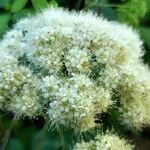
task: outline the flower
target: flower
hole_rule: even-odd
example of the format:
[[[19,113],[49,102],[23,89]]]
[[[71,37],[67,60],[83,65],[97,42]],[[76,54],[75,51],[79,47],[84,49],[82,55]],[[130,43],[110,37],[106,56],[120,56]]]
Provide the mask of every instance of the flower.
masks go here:
[[[61,8],[49,8],[36,15],[25,18],[21,20],[9,31],[6,34],[0,42],[0,53],[1,57],[0,64],[0,109],[4,109],[13,112],[17,118],[28,116],[33,117],[39,115],[49,119],[52,125],[58,127],[62,125],[66,127],[70,127],[78,131],[86,131],[95,126],[94,120],[97,115],[103,113],[108,113],[109,109],[116,107],[122,113],[120,120],[125,124],[131,128],[135,127],[139,129],[144,125],[150,123],[150,114],[149,110],[150,102],[150,95],[149,68],[146,69],[141,60],[144,52],[142,43],[136,31],[125,25],[114,22],[110,22],[103,18],[97,16],[90,12],[70,12]],[[119,95],[119,102],[116,103],[115,94]]]
[[[39,81],[38,80],[32,73],[29,69],[22,66],[18,66],[18,62],[17,59],[4,53],[3,52],[3,56],[1,56],[0,65],[0,88],[1,106],[2,108],[8,110],[6,111],[11,111],[16,114],[16,117],[25,116],[33,117],[37,115],[37,113],[41,107],[39,101],[39,97],[38,90],[39,92],[38,85],[37,87]]]
[[[150,112],[149,108],[150,106],[150,72],[148,67],[141,64],[137,64],[131,68],[132,67],[128,66],[124,67],[124,68],[120,84],[120,95],[121,99],[120,102],[122,106],[123,107],[119,108],[120,112],[122,113],[123,119],[123,123],[127,125],[129,127],[134,130],[137,129],[142,129],[140,128],[144,126],[150,124],[150,116],[149,118]]]
[[[134,146],[128,143],[127,142],[125,139],[121,138],[118,136],[112,133],[109,133],[109,132],[105,134],[98,134],[95,138],[95,139],[88,142],[86,142],[82,141],[81,143],[77,143],[74,149],[77,150],[109,150],[107,149],[115,150],[119,150],[121,148],[123,150],[131,150],[135,147]]]

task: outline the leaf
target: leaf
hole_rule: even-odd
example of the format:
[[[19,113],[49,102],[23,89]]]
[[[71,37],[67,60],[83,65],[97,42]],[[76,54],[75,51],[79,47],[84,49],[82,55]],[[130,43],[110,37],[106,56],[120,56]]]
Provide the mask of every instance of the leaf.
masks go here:
[[[8,28],[8,24],[10,20],[11,16],[10,14],[1,14],[0,17],[0,37],[2,37],[2,36],[6,31]]]
[[[13,4],[12,5],[11,11],[12,13],[20,11],[23,7],[24,9],[24,7],[28,1],[29,0],[15,0]]]
[[[39,11],[47,7],[48,6],[48,2],[45,0],[31,0],[32,2],[32,4],[35,10],[38,11]]]
[[[28,123],[23,122],[19,121],[21,122],[16,123],[16,127],[15,125],[12,130],[13,130],[13,132],[18,139],[20,139],[23,144],[25,148],[26,149],[30,149],[31,145],[31,142],[30,144],[33,135],[35,134],[37,130],[35,126],[36,125],[31,125]]]
[[[36,133],[33,138],[32,145],[32,149],[35,150],[33,149],[40,150],[50,150],[48,149],[52,150],[55,150],[61,148],[61,146],[60,139],[57,133],[58,132],[51,132],[45,131],[47,132],[41,131],[40,131]]]
[[[34,12],[30,9],[22,9],[22,10],[17,12],[12,15],[12,18],[13,22],[16,22],[22,18],[27,16],[28,15],[33,13]]]
[[[130,0],[126,2],[121,5],[120,6],[117,10],[117,13],[119,21],[128,23],[129,24],[133,26],[138,26],[140,22],[140,18],[141,20],[145,15],[148,9],[147,4],[148,4],[148,0],[141,0],[143,1],[135,0]]]
[[[4,7],[4,6],[6,2],[3,0],[1,1],[0,2],[0,7]]]
[[[53,143],[50,141],[44,141],[41,143],[39,143],[38,148],[37,146],[36,150],[51,150],[49,149],[54,150],[55,150],[59,148],[57,144],[58,143]],[[32,149],[34,150],[34,148]]]
[[[15,138],[11,138],[6,149],[7,150],[24,150],[24,149],[23,145],[19,139]]]
[[[107,18],[109,20],[116,20],[117,19],[115,11],[111,8],[107,7],[103,7],[102,10],[103,16]]]
[[[147,47],[146,52],[143,58],[144,58],[144,62],[149,64],[150,67],[150,28],[146,27],[141,27],[140,30],[141,37],[144,41],[144,42],[148,48]]]
[[[140,30],[141,37],[144,39],[146,45],[150,48],[150,28],[146,27],[141,27]]]
[[[0,8],[5,8],[3,9],[9,10],[11,7],[11,0],[0,0]]]

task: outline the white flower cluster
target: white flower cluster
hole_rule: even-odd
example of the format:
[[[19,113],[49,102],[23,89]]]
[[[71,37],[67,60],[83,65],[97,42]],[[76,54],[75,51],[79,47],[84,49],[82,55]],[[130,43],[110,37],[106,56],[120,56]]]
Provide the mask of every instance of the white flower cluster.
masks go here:
[[[38,82],[39,82],[37,78],[34,76],[33,75],[29,69],[22,66],[20,66],[19,68],[17,59],[11,56],[1,52],[2,56],[1,54],[0,67],[0,108],[3,109],[14,112],[16,115],[16,117],[25,116],[33,117],[37,115],[38,112],[40,112],[41,106],[39,102],[39,97],[40,95],[38,94],[39,90],[37,86]]]
[[[65,63],[67,68],[70,69],[67,71],[72,72],[76,70],[77,71],[84,72],[89,71],[90,67],[90,61],[89,63],[90,58],[90,54],[87,53],[89,53],[88,50],[84,49],[81,51],[78,50],[78,48],[73,48],[75,49],[70,49],[66,55],[65,57],[66,59]]]
[[[145,124],[150,124],[150,100],[150,71],[147,66],[143,66],[142,64],[137,64],[134,66],[131,67],[133,68],[125,67],[124,68],[124,72],[123,72],[120,84],[120,90],[119,90],[121,97],[121,101],[120,99],[121,105],[123,107],[119,108],[119,109],[122,114],[123,112],[123,116],[124,122],[129,126],[127,127],[139,129]]]
[[[98,134],[95,138],[95,140],[92,140],[88,142],[84,142],[84,141],[80,143],[77,143],[74,149],[77,150],[121,150],[119,149],[124,150],[132,150],[134,149],[133,145],[126,143],[128,142],[124,139],[122,139],[118,136],[114,134],[110,133],[105,133],[107,134],[101,134],[103,135]]]
[[[59,78],[54,76],[46,77],[42,80],[44,81],[43,92],[46,98],[48,96],[51,101],[49,111],[48,109],[48,114],[50,117],[51,122],[56,126],[60,124],[67,126],[71,126],[78,130],[80,130],[84,131],[90,128],[94,127],[94,114],[104,112],[108,109],[107,108],[112,102],[110,98],[110,92],[108,91],[104,91],[104,89],[96,86],[89,78],[84,75],[80,74],[71,74],[74,75],[70,78],[60,82]]]
[[[49,118],[51,124],[57,127],[63,125],[67,127],[71,127],[79,131],[85,131],[95,126],[94,119],[97,115],[107,111],[113,107],[118,107],[118,111],[122,114],[120,119],[122,123],[126,124],[130,127],[140,128],[144,125],[150,123],[150,74],[147,68],[142,64],[141,59],[143,52],[142,43],[136,31],[126,26],[113,22],[109,22],[102,17],[98,17],[90,13],[83,13],[69,12],[62,9],[50,8],[40,13],[35,16],[31,16],[21,20],[15,25],[13,29],[8,32],[0,43],[0,108],[16,113],[16,117],[26,116],[33,117],[40,114]],[[113,98],[115,94],[119,95],[119,106]]]

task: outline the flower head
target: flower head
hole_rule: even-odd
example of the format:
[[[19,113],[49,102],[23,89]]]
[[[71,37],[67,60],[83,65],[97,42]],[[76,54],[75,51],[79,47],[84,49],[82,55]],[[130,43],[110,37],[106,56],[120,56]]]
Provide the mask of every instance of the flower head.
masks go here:
[[[108,133],[104,134],[100,134],[102,135],[98,134],[95,138],[95,139],[88,142],[84,142],[84,141],[80,143],[77,143],[74,149],[77,150],[109,150],[107,149],[115,150],[119,150],[121,148],[123,150],[133,150],[134,146],[130,144],[124,139],[123,139],[116,135],[111,133]]]
[[[129,27],[115,22],[110,22],[89,12],[69,12],[60,8],[49,8],[38,14],[21,20],[15,25],[13,29],[7,32],[0,44],[0,109],[6,108],[6,110],[11,111],[18,117],[27,116],[34,117],[39,114],[49,119],[52,125],[58,127],[62,125],[73,128],[79,131],[85,131],[95,126],[94,119],[96,115],[106,112],[113,107],[118,107],[118,111],[122,113],[123,122],[131,127],[141,127],[145,124],[150,124],[149,105],[150,98],[149,91],[150,87],[149,78],[149,71],[147,71],[141,61],[141,57],[143,54],[143,48],[142,43],[136,31]],[[120,105],[118,106],[113,96],[116,92],[120,97]],[[143,72],[142,78],[139,72]]]

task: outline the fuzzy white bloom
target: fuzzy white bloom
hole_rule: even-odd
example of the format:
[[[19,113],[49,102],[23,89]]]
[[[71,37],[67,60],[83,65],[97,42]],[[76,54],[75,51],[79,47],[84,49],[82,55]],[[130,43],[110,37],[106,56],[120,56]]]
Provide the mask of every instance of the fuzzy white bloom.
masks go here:
[[[32,73],[28,68],[25,68],[22,66],[19,67],[17,63],[17,59],[14,58],[4,53],[2,57],[1,55],[0,66],[0,108],[6,109],[6,110],[14,112],[16,115],[16,117],[25,116],[33,117],[37,115],[38,112],[40,112],[41,106],[39,103],[39,93],[38,95],[39,90],[37,86],[37,85],[39,81],[38,80]]]
[[[126,150],[133,150],[134,148],[131,144],[127,143],[128,142],[124,139],[122,139],[118,136],[114,134],[110,133],[105,133],[107,134],[101,134],[103,135],[98,134],[95,138],[95,140],[92,140],[88,142],[84,142],[84,141],[80,143],[77,143],[74,149],[77,150],[121,150],[119,149]]]
[[[120,94],[121,100],[120,102],[123,107],[118,109],[123,113],[124,123],[128,125],[128,127],[135,127],[132,129],[139,129],[144,125],[149,125],[150,123],[150,99],[150,71],[148,67],[140,64],[137,64],[131,68],[132,67],[128,66],[124,67],[124,68],[120,84]]]
[[[78,47],[76,48],[70,49],[66,55],[65,57],[66,59],[65,63],[67,68],[68,68],[68,71],[73,72],[77,71],[84,72],[88,72],[90,69],[90,55],[88,50],[84,49],[81,51],[79,51]]]
[[[50,122],[57,127],[61,125],[68,126],[80,131],[85,131],[95,126],[94,120],[96,115],[107,111],[113,107],[119,107],[118,109],[122,114],[122,121],[131,127],[135,127],[139,128],[146,124],[150,124],[149,100],[149,91],[150,87],[148,71],[143,71],[145,67],[140,61],[143,51],[142,43],[137,33],[131,28],[115,22],[110,22],[101,17],[94,15],[90,12],[85,13],[69,12],[60,8],[49,8],[40,13],[35,16],[28,17],[19,21],[12,30],[8,31],[0,43],[0,54],[1,58],[0,63],[0,109],[4,108],[15,113],[16,117],[27,116],[33,117],[40,113],[45,117],[49,118]],[[116,93],[120,95],[120,107],[113,98]],[[142,78],[139,72],[143,72]]]
[[[44,81],[46,81],[45,85],[46,89],[44,90],[46,95],[48,93],[50,101],[51,99],[50,107],[48,111],[48,115],[50,116],[51,123],[58,127],[60,123],[61,124],[67,126],[72,126],[77,129],[80,128],[80,130],[84,131],[88,129],[89,128],[94,127],[94,117],[96,113],[100,113],[106,111],[108,106],[112,104],[109,91],[105,92],[103,88],[97,88],[95,84],[87,77],[85,75],[79,74],[73,74],[73,77],[70,78],[63,83],[58,80],[54,80],[59,77],[56,77],[52,76],[44,78]]]

